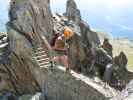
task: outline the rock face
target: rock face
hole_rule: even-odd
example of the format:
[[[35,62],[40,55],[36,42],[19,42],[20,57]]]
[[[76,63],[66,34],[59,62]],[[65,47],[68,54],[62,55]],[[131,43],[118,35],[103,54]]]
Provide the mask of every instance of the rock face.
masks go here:
[[[115,97],[110,100],[132,100],[133,98],[133,80],[131,80],[127,85],[125,89],[123,90],[122,91],[122,92]]]
[[[93,44],[97,44],[98,42],[98,45],[100,41],[97,33],[90,30],[89,26],[86,22],[82,20],[81,16],[80,11],[77,7],[77,6],[74,0],[68,0],[67,3],[66,13],[65,14],[68,18],[68,20],[72,20],[74,23],[80,27],[82,36],[84,40],[89,41],[91,44],[93,41]]]
[[[65,14],[70,22],[72,21],[79,27],[80,31],[79,30],[80,34],[79,36],[78,32],[74,31],[76,33],[71,39],[69,42],[70,47],[69,50],[69,57],[70,61],[69,62],[71,66],[73,69],[89,75],[91,70],[93,70],[94,73],[92,74],[100,75],[104,80],[104,78],[108,80],[107,81],[110,81],[113,87],[117,84],[118,88],[119,81],[121,81],[120,84],[124,84],[123,85],[119,87],[124,87],[129,81],[129,80],[133,78],[132,75],[132,73],[130,73],[126,70],[127,60],[125,54],[121,53],[120,56],[114,58],[114,61],[112,55],[112,45],[110,44],[104,48],[103,46],[103,49],[99,48],[100,44],[100,40],[98,36],[98,33],[91,31],[91,30],[88,24],[82,20],[80,13],[80,12],[78,9],[74,0],[68,0],[67,3],[67,9]],[[120,75],[126,74],[125,77],[126,78],[122,78],[122,76]],[[107,76],[110,79],[110,80],[107,79]],[[115,66],[119,66],[118,70],[117,67]],[[115,84],[114,80],[117,81]],[[117,78],[120,76],[121,78]],[[129,79],[127,78],[130,77]]]
[[[40,67],[33,58],[33,54],[37,47],[43,46],[46,50],[47,45],[46,41],[48,40],[50,43],[53,27],[53,21],[50,9],[49,0],[12,0],[11,4],[11,8],[9,12],[10,21],[7,24],[9,44],[6,49],[7,51],[5,59],[1,62],[0,67],[0,76],[2,81],[8,86],[8,90],[19,95],[35,93],[39,91],[45,90],[41,92],[48,95],[49,100],[86,100],[90,99],[95,100],[103,100],[106,98],[95,90],[82,82],[78,81],[56,69],[52,73],[45,69],[43,70],[38,67]],[[106,51],[98,47],[100,44],[99,38],[96,32],[91,31],[89,27],[81,18],[80,12],[77,8],[76,3],[72,0],[68,0],[67,5],[67,10],[65,15],[68,17],[69,22],[72,22],[72,27],[75,33],[75,34],[71,39],[67,41],[70,47],[68,51],[69,61],[70,66],[75,70],[83,73],[89,75],[93,70],[93,74],[97,75],[94,73],[100,72],[97,74],[103,77],[105,71],[108,64],[113,64],[112,56],[111,58]],[[123,53],[120,56],[115,58],[116,63],[114,64],[123,68],[125,73],[125,66],[127,62],[126,58]],[[60,21],[55,21],[54,27],[59,25],[58,28],[62,29],[64,25],[60,19],[65,16],[60,16],[59,19]],[[112,79],[111,74],[113,74],[112,69],[108,76]],[[121,61],[121,58],[124,59],[125,63]],[[132,74],[128,74],[129,77]],[[42,40],[45,39],[45,41]]]
[[[71,39],[69,44],[70,46],[69,51],[69,57],[70,61],[69,62],[71,66],[73,69],[86,74],[88,75],[93,74],[103,77],[105,69],[106,69],[107,64],[112,63],[112,58],[110,58],[108,54],[103,50],[98,48],[98,47],[100,44],[100,40],[98,36],[98,33],[92,31],[87,23],[81,19],[80,11],[78,9],[74,0],[69,0],[67,1],[67,5],[66,16],[67,16],[69,21],[71,20],[79,27],[80,31],[80,36],[77,34]],[[94,73],[91,73],[92,72]]]
[[[68,0],[67,2],[67,6],[65,15],[67,16],[69,20],[73,20],[76,24],[79,24],[81,20],[80,10],[78,9],[76,4],[74,0]]]
[[[46,74],[44,74],[43,78],[45,82],[45,87],[44,87],[46,91],[43,93],[46,93],[47,97],[47,99],[45,100],[106,100],[105,96],[104,96],[96,90],[91,87],[83,82],[79,80],[77,80],[68,73],[65,73],[61,71],[60,70],[55,68],[53,71],[53,73],[51,74],[46,70],[41,70],[41,71]]]
[[[67,2],[67,6],[65,15],[67,16],[69,21],[73,20],[72,21],[77,25],[78,28],[79,26],[80,32],[79,30],[80,34],[80,37],[77,32],[77,34],[75,34],[75,35],[71,40],[69,44],[70,46],[69,52],[70,64],[74,69],[82,72],[84,69],[84,71],[90,68],[87,67],[89,66],[93,66],[95,57],[96,56],[95,52],[92,51],[94,51],[93,47],[96,47],[97,44],[99,44],[99,40],[98,36],[96,32],[91,31],[88,25],[88,24],[83,21],[82,21],[79,9],[77,7],[75,2],[73,1],[75,0],[68,0]],[[84,66],[85,68],[82,67]]]
[[[112,57],[113,56],[112,51],[113,49],[111,44],[110,44],[108,39],[104,39],[102,46],[103,49]]]
[[[49,4],[49,0],[12,0],[11,3],[11,8],[9,12],[10,21],[9,21],[7,25],[9,42],[9,50],[10,52],[7,57],[9,59],[2,63],[1,62],[0,69],[3,70],[4,70],[1,77],[8,83],[11,89],[12,90],[18,94],[31,93],[35,93],[36,91],[40,91],[40,84],[37,79],[38,79],[38,77],[35,73],[35,71],[39,70],[39,67],[32,58],[33,53],[34,49],[35,48],[40,45],[42,45],[42,37],[44,36],[48,39],[50,40],[50,36],[52,33],[52,24],[51,13]]]
[[[126,67],[127,65],[128,60],[125,54],[123,53],[125,52],[121,52],[119,55],[114,58],[114,69],[112,79],[112,84],[113,82],[115,87],[115,84],[117,88],[120,88],[120,91],[123,87],[127,86],[125,85],[128,84],[130,81],[131,80],[133,79],[133,73],[129,72]]]
[[[114,58],[114,60],[115,64],[116,64],[123,69],[125,69],[126,64],[127,66],[128,60],[125,54],[123,53],[125,52],[120,52],[120,54]]]

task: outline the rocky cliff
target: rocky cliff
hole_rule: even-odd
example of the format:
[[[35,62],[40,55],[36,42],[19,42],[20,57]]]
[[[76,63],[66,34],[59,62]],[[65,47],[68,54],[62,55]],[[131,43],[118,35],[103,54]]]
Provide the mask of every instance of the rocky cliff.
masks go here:
[[[119,56],[114,57],[114,58],[109,55],[108,51],[112,53],[112,49],[111,49],[107,51],[103,48],[102,50],[101,45],[103,45],[99,42],[101,41],[98,35],[99,35],[99,33],[92,31],[89,26],[86,22],[82,20],[80,12],[74,0],[68,0],[67,3],[66,13],[64,15],[69,19],[67,20],[71,23],[72,21],[74,25],[75,23],[77,27],[73,26],[75,28],[72,30],[79,29],[78,31],[74,31],[75,33],[75,34],[70,41],[69,46],[70,44],[69,52],[69,56],[70,62],[69,62],[73,69],[86,74],[88,75],[93,74],[100,76],[101,76],[102,79],[105,79],[105,81],[109,80],[111,85],[114,87],[119,87],[116,89],[120,89],[120,90],[133,78],[132,76],[133,74],[127,71],[126,66],[128,62],[128,60],[125,54],[126,53],[121,52]],[[113,64],[112,65],[109,69],[108,66],[109,64]],[[124,73],[125,77],[120,76]],[[94,73],[91,73],[91,70],[93,70]],[[110,46],[112,47],[111,43]],[[118,73],[121,72],[123,73]]]
[[[89,26],[86,22],[82,20],[81,16],[80,11],[77,7],[77,6],[74,0],[68,0],[67,3],[66,11],[65,16],[69,18],[68,19],[69,21],[73,21],[74,23],[78,27],[79,31],[75,31],[76,35],[71,39],[70,44],[69,56],[70,58],[70,65],[75,69],[82,72],[84,70],[88,71],[87,70],[89,69],[88,66],[93,66],[94,60],[96,55],[94,51],[94,48],[99,45],[99,39],[97,33],[92,31],[91,30]],[[82,67],[84,66],[85,68]]]
[[[0,68],[5,71],[2,73],[4,77],[2,77],[10,86],[11,90],[13,90],[18,94],[31,93],[35,93],[36,91],[40,91],[40,85],[37,79],[38,76],[36,76],[34,71],[38,70],[39,68],[35,62],[32,58],[34,49],[38,47],[40,45],[42,45],[42,37],[46,37],[49,41],[50,40],[50,36],[52,33],[52,21],[51,17],[52,17],[50,8],[49,4],[49,0],[22,0],[11,0],[9,14],[10,21],[8,22],[7,27],[8,31],[9,47],[8,47],[10,52],[7,56],[8,60],[4,61],[6,62],[1,63]]]
[[[102,79],[107,78],[106,82],[111,81],[112,77],[113,71],[118,67],[118,69],[124,69],[123,72],[128,73],[125,69],[127,63],[125,55],[121,55],[116,57],[114,61],[104,49],[100,48],[100,41],[97,33],[92,31],[87,23],[82,20],[79,9],[78,9],[74,0],[67,0],[67,7],[66,12],[63,16],[57,15],[53,19],[50,8],[50,0],[12,0],[10,5],[9,16],[10,20],[7,25],[8,33],[8,42],[9,44],[6,49],[8,51],[5,56],[3,61],[0,65],[0,76],[3,83],[5,82],[7,88],[1,90],[7,90],[17,94],[17,95],[30,94],[30,93],[43,92],[42,95],[48,96],[50,100],[80,100],[86,100],[91,99],[100,100],[104,100],[106,96],[104,96],[93,88],[73,78],[71,75],[65,74],[55,68],[52,72],[48,69],[41,69],[39,64],[33,59],[34,54],[38,49],[38,51],[43,48],[49,56],[49,50],[50,48],[48,43],[50,42],[52,34],[53,29],[59,30],[64,28],[65,24],[64,18],[67,19],[67,23],[71,23],[70,26],[73,30],[75,34],[71,39],[67,41],[69,45],[68,55],[69,57],[69,64],[73,70],[80,72],[92,77],[95,75],[99,76]],[[115,77],[119,74],[118,70],[114,76]],[[129,76],[132,76],[131,72],[130,75]],[[40,51],[43,52],[45,51]]]
[[[131,80],[127,85],[125,89],[121,91],[123,92],[120,93],[115,97],[110,100],[132,100],[133,96],[133,80]]]

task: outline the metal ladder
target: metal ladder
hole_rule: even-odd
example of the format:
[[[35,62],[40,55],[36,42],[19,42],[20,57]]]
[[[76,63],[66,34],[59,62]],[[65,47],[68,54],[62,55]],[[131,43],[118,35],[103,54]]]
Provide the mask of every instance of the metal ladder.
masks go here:
[[[52,64],[50,60],[50,57],[48,55],[46,50],[41,46],[37,47],[34,51],[34,53],[33,57],[41,69],[42,68],[49,68],[53,65]]]

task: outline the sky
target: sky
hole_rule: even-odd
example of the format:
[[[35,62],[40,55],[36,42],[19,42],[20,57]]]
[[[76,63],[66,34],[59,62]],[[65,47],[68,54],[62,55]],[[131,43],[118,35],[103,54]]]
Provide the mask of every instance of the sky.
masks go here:
[[[82,18],[84,20],[89,24],[91,28],[97,30],[95,31],[105,32],[112,35],[114,37],[127,37],[131,39],[133,39],[133,19],[132,21],[133,15],[133,0],[75,0],[77,4],[77,5],[81,12]],[[5,25],[8,20],[8,16],[9,2],[11,0],[0,0],[0,31],[4,31],[6,30]],[[66,9],[66,1],[68,0],[51,0],[51,7],[53,12],[55,12],[64,13]]]
[[[9,4],[9,0],[0,0],[0,32],[5,32],[6,30],[5,24],[7,23],[8,19],[8,14]]]

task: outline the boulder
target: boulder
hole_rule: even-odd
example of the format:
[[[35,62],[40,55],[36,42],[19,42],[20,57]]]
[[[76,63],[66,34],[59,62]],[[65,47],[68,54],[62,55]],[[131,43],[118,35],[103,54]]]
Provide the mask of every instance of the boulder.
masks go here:
[[[128,61],[128,60],[124,52],[120,52],[120,54],[114,58],[114,63],[120,67],[122,68],[120,69],[126,69],[126,68]]]
[[[122,90],[126,85],[127,84],[133,79],[133,73],[128,71],[127,68],[127,64],[128,60],[124,52],[122,52],[117,56],[115,57],[113,63],[114,61],[113,68],[113,73],[111,81],[111,85],[116,88],[120,90]]]
[[[131,80],[126,86],[126,88],[122,90],[122,92],[117,95],[117,96],[111,99],[112,100],[132,100],[133,98],[133,80]]]
[[[113,56],[112,52],[113,48],[111,44],[110,44],[108,39],[106,37],[103,42],[102,47],[111,57]]]

